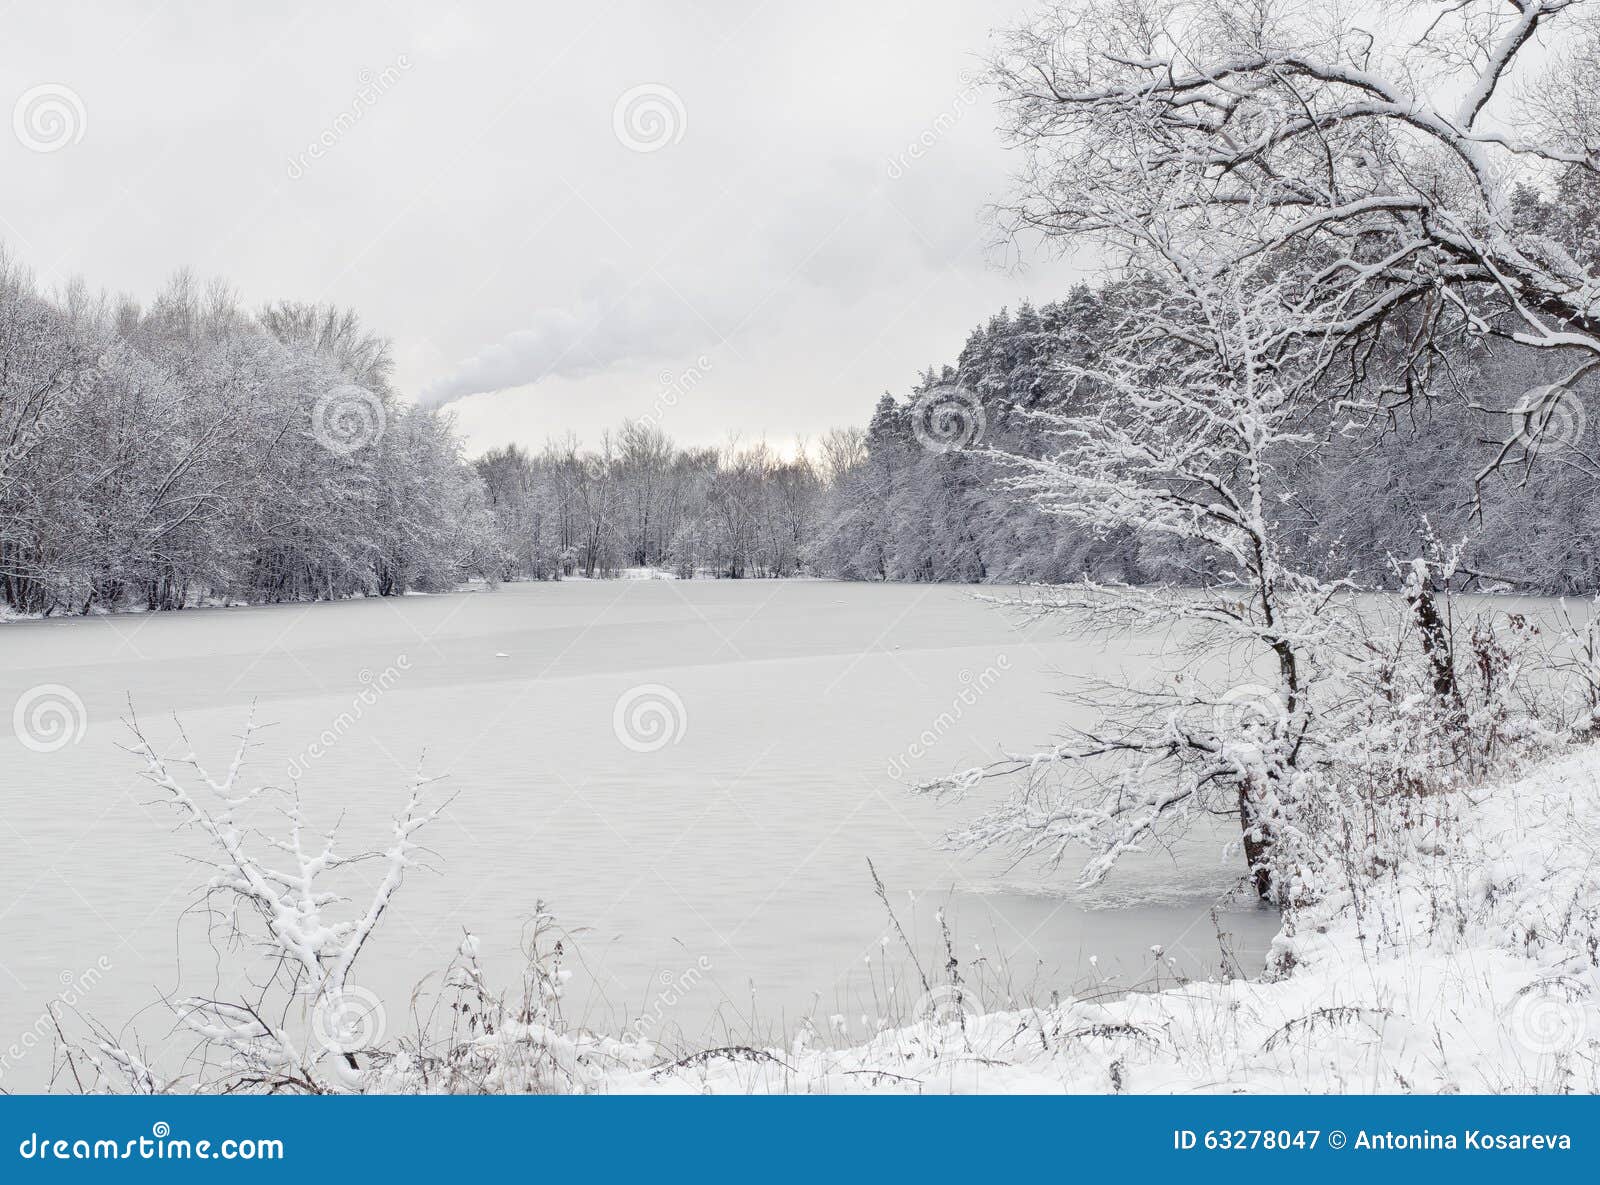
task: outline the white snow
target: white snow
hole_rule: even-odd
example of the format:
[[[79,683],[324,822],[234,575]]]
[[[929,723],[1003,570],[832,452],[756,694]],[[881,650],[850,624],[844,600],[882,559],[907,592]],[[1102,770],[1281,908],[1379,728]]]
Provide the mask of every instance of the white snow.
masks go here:
[[[849,1048],[729,1053],[666,1069],[617,1071],[595,1086],[616,1091],[771,1092],[1060,1092],[1221,1093],[1244,1092],[1593,1092],[1600,1088],[1600,861],[1600,748],[1586,747],[1512,781],[1436,800],[1426,822],[1394,841],[1403,858],[1382,881],[1335,889],[1319,905],[1291,912],[1273,950],[1274,974],[1258,979],[1187,983],[1161,992],[1066,1000],[1055,1006],[955,1018],[950,1012]]]
[[[1126,866],[1096,899],[1048,894],[995,864],[948,860],[933,847],[945,815],[881,777],[885,738],[923,729],[967,672],[1008,653],[1005,693],[979,699],[924,760],[958,764],[970,746],[1049,728],[1061,704],[1046,693],[1059,668],[1097,657],[1012,627],[958,590],[782,584],[641,583],[511,587],[486,596],[145,617],[129,635],[112,620],[21,624],[10,630],[0,693],[13,695],[45,672],[83,687],[90,727],[82,744],[42,754],[8,741],[7,759],[33,793],[12,804],[14,822],[33,842],[14,853],[18,925],[41,937],[8,962],[39,995],[6,994],[7,1021],[22,1032],[51,998],[58,971],[106,951],[77,1007],[114,1023],[153,1003],[150,984],[188,988],[170,965],[173,917],[197,886],[168,816],[106,771],[126,769],[115,700],[132,690],[150,724],[176,709],[199,750],[224,762],[252,695],[282,734],[259,759],[283,758],[348,704],[362,669],[399,675],[301,781],[309,817],[382,818],[395,809],[407,772],[392,763],[435,737],[478,734],[472,745],[439,754],[460,797],[429,833],[439,874],[415,870],[363,963],[359,984],[400,1011],[417,979],[457,957],[485,960],[490,982],[513,982],[521,921],[543,896],[566,924],[593,928],[563,999],[563,1028],[529,1027],[573,1088],[603,1091],[1440,1091],[1597,1090],[1600,750],[1583,749],[1496,786],[1422,800],[1421,823],[1372,838],[1393,869],[1373,881],[1315,869],[1318,902],[1292,911],[1263,977],[1248,939],[1271,915],[1236,911],[1227,928],[1244,931],[1237,977],[1217,981],[1206,895],[1231,879],[1219,848]],[[639,754],[611,735],[617,695],[645,681],[672,686],[694,721],[681,745]],[[932,982],[923,990],[866,879],[863,855],[873,855]],[[954,919],[963,986],[942,980],[938,913]],[[522,685],[484,641],[505,642],[545,675]],[[7,1070],[8,1086],[36,1083],[37,1056]],[[1159,991],[1127,994],[1129,980],[1151,977]],[[994,992],[1007,956],[1014,992]],[[852,611],[817,612],[844,591]],[[325,693],[305,694],[308,672],[327,682]]]
[[[110,960],[81,1009],[114,1025],[142,1013],[140,1033],[159,1046],[171,1026],[157,999],[211,989],[207,959],[177,960],[178,940],[206,950],[203,918],[174,933],[204,879],[190,861],[197,843],[141,783],[120,722],[130,696],[158,748],[174,739],[174,717],[208,765],[225,768],[251,700],[264,727],[249,775],[280,781],[295,758],[307,817],[319,828],[343,819],[342,842],[353,851],[384,839],[420,756],[455,800],[427,837],[435,856],[413,872],[362,959],[356,982],[390,1003],[389,1036],[402,1030],[412,988],[452,960],[465,929],[479,937],[487,976],[498,985],[517,982],[522,927],[540,899],[576,934],[567,1020],[599,1032],[624,1033],[642,1015],[660,1018],[648,1036],[686,1048],[759,1035],[785,1046],[799,1017],[847,1016],[852,1043],[897,1020],[919,995],[866,872],[872,856],[926,962],[938,948],[932,911],[944,906],[963,950],[975,941],[1025,989],[1144,980],[1158,940],[1202,974],[1219,960],[1209,906],[1237,877],[1224,824],[1177,853],[1151,852],[1094,895],[1074,893],[1071,875],[938,848],[965,809],[909,794],[911,780],[1051,738],[1062,724],[1061,670],[1109,670],[1122,660],[1014,623],[961,588],[770,581],[635,581],[508,585],[476,594],[13,623],[0,640],[0,720],[28,688],[51,681],[73,687],[85,704],[88,726],[80,743],[42,753],[0,736],[8,784],[29,788],[7,803],[7,823],[28,840],[9,851],[6,932],[30,935],[3,957],[17,983],[0,995],[0,1031],[25,1031],[59,990],[59,975]],[[618,699],[646,684],[671,688],[688,721],[677,743],[639,753],[613,733]],[[1260,961],[1276,922],[1249,905],[1223,918],[1244,962]],[[954,714],[951,705],[1005,654],[999,683]],[[704,978],[660,1002],[663,977],[677,978],[706,959]],[[39,1083],[31,1056],[4,1077],[11,1089]],[[895,1008],[871,986],[898,974]]]

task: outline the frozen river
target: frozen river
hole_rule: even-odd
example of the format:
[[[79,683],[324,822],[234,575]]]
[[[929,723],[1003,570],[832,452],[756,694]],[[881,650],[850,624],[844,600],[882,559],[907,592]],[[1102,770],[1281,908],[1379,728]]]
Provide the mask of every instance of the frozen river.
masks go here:
[[[1157,945],[1187,973],[1215,972],[1221,956],[1211,906],[1238,876],[1221,827],[1180,850],[1131,862],[1095,894],[1073,891],[1071,874],[941,849],[940,835],[980,805],[931,801],[907,793],[909,781],[1052,740],[1063,718],[1062,673],[1113,668],[1118,659],[975,601],[965,588],[824,583],[627,581],[518,585],[439,596],[0,625],[4,860],[0,874],[0,1049],[31,1028],[65,982],[89,980],[78,1008],[115,1028],[136,1016],[140,1039],[158,1051],[170,1034],[158,997],[206,988],[215,978],[203,931],[177,920],[206,880],[196,845],[138,776],[122,720],[131,701],[155,742],[170,743],[178,720],[201,755],[222,770],[251,700],[269,724],[252,770],[262,781],[285,782],[292,766],[313,821],[343,820],[347,848],[379,844],[419,759],[456,799],[430,833],[434,869],[411,874],[358,978],[403,1015],[410,986],[447,963],[467,928],[479,936],[486,965],[512,988],[521,929],[541,899],[575,935],[579,960],[565,1000],[568,1020],[615,1032],[646,1014],[655,1033],[684,1043],[792,1035],[802,1016],[855,1040],[907,1002],[903,955],[867,874],[870,857],[927,964],[934,956],[934,909],[945,906],[968,977],[1009,984],[1016,1003],[1102,982],[1147,982]],[[71,690],[87,721],[80,740],[43,753],[13,735],[13,705],[43,684]],[[1245,907],[1221,915],[1242,966],[1253,973],[1277,924],[1273,914]],[[38,1087],[49,1059],[38,1050],[8,1061],[0,1087]],[[900,1002],[885,1001],[884,975],[900,979]]]

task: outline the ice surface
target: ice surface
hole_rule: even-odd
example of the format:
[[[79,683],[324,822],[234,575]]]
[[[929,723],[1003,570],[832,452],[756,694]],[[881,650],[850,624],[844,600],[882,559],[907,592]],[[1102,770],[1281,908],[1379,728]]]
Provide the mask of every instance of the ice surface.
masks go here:
[[[872,891],[866,860],[872,858],[904,923],[931,958],[936,907],[945,906],[963,959],[1007,960],[1019,991],[1146,979],[1155,945],[1192,973],[1215,968],[1219,955],[1209,907],[1237,876],[1223,825],[1176,852],[1133,861],[1091,897],[1071,891],[1072,869],[1056,872],[940,850],[940,835],[973,807],[912,797],[909,781],[1053,739],[1070,708],[1055,696],[1064,673],[1141,662],[1022,624],[957,587],[790,582],[623,581],[512,585],[445,596],[14,623],[0,627],[6,858],[0,895],[0,1035],[26,1031],[68,980],[103,961],[110,969],[79,993],[81,1010],[114,1023],[145,1009],[138,1031],[157,1047],[171,1029],[157,993],[208,987],[215,970],[198,920],[185,924],[180,974],[176,918],[205,880],[192,843],[142,788],[120,722],[130,698],[155,743],[173,740],[177,718],[202,756],[223,767],[251,699],[268,729],[256,776],[286,783],[293,768],[313,820],[344,818],[349,840],[378,842],[419,758],[459,797],[431,835],[438,871],[413,874],[357,978],[402,1011],[413,983],[448,963],[470,928],[490,971],[511,980],[521,928],[541,899],[577,934],[578,971],[565,996],[569,1020],[615,1032],[650,1014],[655,1037],[791,1033],[798,1016],[872,1018],[883,1008],[867,978],[904,956]],[[39,683],[66,684],[82,699],[89,723],[82,741],[36,753],[9,734],[11,704]],[[618,704],[640,688],[666,689],[667,739],[627,733]],[[1277,929],[1275,916],[1245,908],[1224,918],[1249,971]],[[45,1071],[42,1052],[10,1068],[4,1085],[20,1089]]]

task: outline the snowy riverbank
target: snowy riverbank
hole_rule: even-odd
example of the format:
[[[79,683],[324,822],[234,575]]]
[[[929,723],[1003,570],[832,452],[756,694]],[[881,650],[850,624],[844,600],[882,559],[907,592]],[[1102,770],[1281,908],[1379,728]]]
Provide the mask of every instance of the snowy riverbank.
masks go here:
[[[1545,763],[1524,776],[1473,792],[1434,799],[1401,843],[1385,837],[1378,845],[1401,854],[1385,878],[1331,890],[1318,905],[1291,912],[1263,979],[1190,984],[1162,992],[987,1015],[965,1012],[946,988],[938,1020],[886,1033],[857,1048],[731,1051],[694,1057],[673,1068],[606,1073],[593,1087],[609,1091],[772,1092],[1592,1092],[1600,1089],[1600,749],[1588,747]]]

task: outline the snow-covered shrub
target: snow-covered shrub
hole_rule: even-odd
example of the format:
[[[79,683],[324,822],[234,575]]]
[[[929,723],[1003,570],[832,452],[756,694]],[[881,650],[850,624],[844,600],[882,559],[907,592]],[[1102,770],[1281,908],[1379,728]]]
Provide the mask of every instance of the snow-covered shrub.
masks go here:
[[[479,939],[467,933],[443,977],[442,990],[418,1011],[418,1033],[374,1054],[374,1068],[362,1087],[369,1092],[469,1094],[572,1093],[591,1088],[616,1069],[634,1069],[653,1062],[654,1049],[647,1043],[617,1039],[568,1028],[559,1006],[570,972],[563,965],[566,945],[541,901],[524,939],[524,967],[517,993],[510,997],[491,988],[479,960]]]
[[[1600,594],[1583,603],[1576,617],[1571,605],[1563,599],[1559,606],[1560,640],[1553,666],[1567,682],[1571,708],[1569,728],[1573,737],[1580,740],[1593,740],[1600,736]]]
[[[201,898],[219,967],[219,990],[170,1002],[176,1019],[198,1042],[175,1073],[101,1027],[63,1052],[72,1080],[80,1089],[143,1093],[514,1093],[582,1091],[611,1070],[648,1064],[655,1055],[649,1043],[611,1039],[569,1029],[560,1012],[566,946],[541,902],[525,936],[522,980],[511,996],[491,990],[480,962],[478,940],[468,933],[432,994],[419,987],[411,999],[415,1023],[409,1035],[399,1035],[401,1010],[358,982],[356,964],[398,896],[406,872],[427,855],[417,836],[449,803],[427,801],[432,780],[418,773],[383,848],[347,854],[338,844],[335,830],[317,831],[305,815],[297,789],[242,781],[259,730],[252,707],[230,765],[219,780],[209,775],[180,732],[176,754],[161,751],[131,718],[132,753],[143,762],[146,778],[180,817],[180,827],[199,832],[213,872]],[[340,886],[342,872],[358,863],[369,866],[358,882],[376,885],[363,900],[351,900]]]
[[[177,754],[161,752],[131,717],[132,753],[144,763],[144,777],[179,816],[180,826],[200,833],[212,871],[201,904],[213,923],[213,941],[238,962],[230,968],[240,984],[234,997],[189,996],[172,1003],[178,1022],[198,1038],[198,1046],[176,1078],[163,1079],[138,1056],[104,1034],[82,1051],[99,1084],[137,1090],[324,1093],[365,1089],[387,1013],[381,1000],[356,982],[356,963],[396,897],[406,873],[425,852],[415,835],[437,817],[443,805],[424,805],[430,780],[418,773],[384,848],[348,855],[337,846],[336,831],[315,832],[304,813],[297,789],[241,781],[258,729],[252,708],[227,771],[219,780],[210,775],[180,732]],[[354,902],[335,886],[343,869],[368,861],[378,868],[377,884],[364,902]],[[282,820],[278,834],[262,832],[262,811]],[[187,768],[197,790],[178,775]]]

